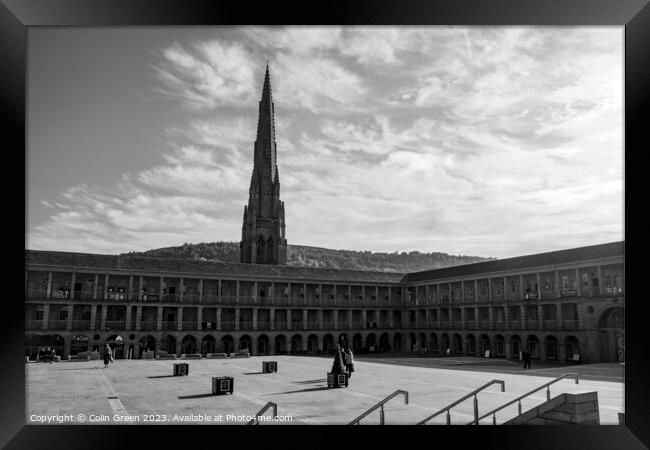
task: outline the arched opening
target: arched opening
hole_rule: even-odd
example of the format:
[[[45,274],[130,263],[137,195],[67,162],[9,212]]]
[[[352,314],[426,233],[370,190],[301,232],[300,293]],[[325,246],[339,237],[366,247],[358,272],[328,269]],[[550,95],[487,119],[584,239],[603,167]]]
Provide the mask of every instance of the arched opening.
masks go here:
[[[176,338],[171,335],[167,335],[162,339],[160,347],[158,350],[158,353],[171,354],[176,354]]]
[[[298,354],[302,352],[302,337],[300,334],[296,334],[292,336],[291,341],[291,353],[296,354]]]
[[[357,333],[353,336],[352,347],[352,349],[353,353],[357,353],[363,349],[363,338],[361,334]]]
[[[395,333],[393,337],[393,350],[397,352],[403,351],[402,350],[402,337],[401,333]]]
[[[240,337],[238,350],[243,352],[245,351],[251,354],[252,354],[252,338],[248,335],[244,335]]]
[[[511,351],[511,359],[520,360],[522,360],[522,356],[521,354],[523,351],[521,338],[517,335],[513,335],[510,337]]]
[[[526,342],[526,347],[529,353],[530,353],[531,359],[540,359],[540,352],[539,339],[534,335],[529,335]]]
[[[233,352],[234,352],[234,338],[230,335],[226,335],[221,338],[221,349],[220,353],[224,353],[229,354]]]
[[[415,333],[409,333],[408,336],[408,344],[409,342],[408,348],[410,352],[416,352],[417,350],[417,338]]]
[[[456,333],[453,337],[453,351],[455,354],[462,355],[463,351],[462,344],[462,339],[461,335]]]
[[[318,339],[317,335],[313,334],[312,334],[308,336],[307,345],[307,352],[311,354],[317,354],[318,352]]]
[[[156,346],[154,337],[150,335],[147,335],[140,340],[138,355],[139,358],[142,358],[144,352],[155,352]]]
[[[429,349],[431,353],[438,353],[439,351],[438,338],[436,334],[431,332],[429,342]]]
[[[71,340],[70,355],[78,355],[88,351],[88,336],[84,335],[74,335]]]
[[[192,354],[196,353],[197,348],[196,339],[193,335],[187,335],[182,339],[181,344],[181,354]]]
[[[442,338],[442,349],[445,355],[446,354],[451,354],[451,348],[450,339],[447,333],[443,333]]]
[[[476,339],[474,335],[472,334],[468,334],[466,338],[466,351],[468,355],[476,355]]]
[[[65,340],[59,335],[29,335],[26,339],[26,356],[30,356],[30,360],[37,360],[39,353],[40,352],[48,347],[51,349],[55,348],[56,355],[63,356]]]
[[[553,336],[547,336],[544,342],[545,356],[545,360],[550,361],[558,361],[558,343],[557,339]]]
[[[260,335],[257,339],[257,354],[260,355],[267,355],[269,352],[269,340],[268,336],[263,334],[264,335]]]
[[[201,353],[204,357],[209,353],[216,353],[216,342],[215,338],[211,335],[207,335],[202,338],[201,343]]]
[[[327,354],[328,354],[334,351],[334,339],[332,335],[330,334],[326,334],[323,338],[323,352]]]
[[[502,358],[506,356],[505,347],[505,338],[501,335],[496,335],[495,338],[495,357],[499,357]]]
[[[491,348],[489,335],[483,334],[480,337],[480,346],[479,350],[480,352],[479,356],[484,357],[486,356],[486,351],[490,351],[491,354]]]
[[[580,342],[577,337],[571,335],[566,337],[564,342],[566,359],[567,362],[572,361],[580,360],[580,353],[581,355],[580,346]]]
[[[388,334],[389,333],[383,333],[380,335],[379,342],[379,349],[377,349],[381,352],[386,352],[390,351],[390,338]]]
[[[112,350],[114,359],[124,359],[125,355],[124,348],[124,340],[122,336],[116,335],[112,335],[107,338],[106,342]]]
[[[625,344],[624,321],[624,308],[620,307],[616,307],[605,310],[602,314],[599,320],[599,332],[600,362],[625,362]]]
[[[367,348],[369,352],[375,352],[376,348],[376,338],[374,333],[371,333],[366,336],[366,348]]]
[[[284,335],[277,335],[275,339],[275,353],[280,355],[288,353],[287,352],[286,343],[286,339]]]
[[[418,336],[418,348],[419,352],[424,353],[426,353],[427,349],[427,341],[426,334],[424,333],[419,333]]]

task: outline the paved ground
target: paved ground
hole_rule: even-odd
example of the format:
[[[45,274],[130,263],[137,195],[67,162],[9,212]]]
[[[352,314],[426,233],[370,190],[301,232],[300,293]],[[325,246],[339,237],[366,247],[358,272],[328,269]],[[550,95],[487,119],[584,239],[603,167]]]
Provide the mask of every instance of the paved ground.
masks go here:
[[[398,388],[409,392],[409,404],[405,405],[401,396],[385,405],[386,424],[413,424],[492,379],[505,380],[505,393],[496,384],[479,393],[479,413],[484,413],[552,379],[558,374],[577,371],[585,375],[578,385],[568,378],[551,386],[551,397],[561,393],[598,392],[601,424],[618,424],[617,412],[624,412],[624,387],[621,381],[622,367],[617,365],[593,365],[538,367],[524,373],[518,364],[497,360],[488,364],[482,358],[424,358],[389,355],[381,358],[360,356],[355,363],[356,370],[348,388],[327,389],[326,372],[332,367],[330,358],[295,356],[256,357],[219,360],[189,360],[189,377],[172,377],[173,361],[137,360],[118,360],[105,370],[101,361],[26,364],[27,423],[35,424],[37,420],[79,425],[82,414],[85,423],[98,424],[132,423],[147,424],[219,423],[242,424],[269,401],[277,403],[281,424],[346,424]],[[211,376],[234,376],[234,395],[213,396],[211,392]],[[451,409],[452,424],[463,424],[473,420],[473,401],[469,399]],[[543,390],[521,402],[525,411],[545,401],[547,393]],[[278,361],[279,372],[270,374],[260,373],[263,359]],[[496,414],[498,423],[512,418],[516,413],[516,404]],[[378,424],[379,412],[375,411],[361,422],[368,424]],[[443,413],[429,423],[440,424],[446,421]]]

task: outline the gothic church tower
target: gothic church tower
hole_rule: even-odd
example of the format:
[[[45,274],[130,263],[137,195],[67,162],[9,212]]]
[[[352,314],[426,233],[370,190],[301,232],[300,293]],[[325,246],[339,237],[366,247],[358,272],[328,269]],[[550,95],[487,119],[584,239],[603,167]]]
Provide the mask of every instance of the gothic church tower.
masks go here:
[[[242,238],[240,245],[240,262],[245,263],[268,264],[286,264],[287,258],[287,242],[285,236],[285,219],[284,202],[280,201],[280,186],[278,170],[276,160],[276,150],[274,116],[274,106],[272,100],[269,69],[267,64],[261,100],[259,104],[259,114],[256,140],[254,146],[254,164],[249,191],[248,205],[244,207]]]

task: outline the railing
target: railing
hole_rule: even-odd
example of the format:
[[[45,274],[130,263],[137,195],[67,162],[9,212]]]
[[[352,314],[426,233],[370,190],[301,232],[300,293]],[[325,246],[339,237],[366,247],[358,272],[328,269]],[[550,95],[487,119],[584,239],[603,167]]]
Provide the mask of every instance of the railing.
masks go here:
[[[271,328],[271,322],[267,321],[258,321],[257,324],[257,330],[270,330]]]
[[[26,299],[33,300],[39,300],[46,299],[47,295],[47,291],[43,289],[27,289],[25,294],[26,298]]]
[[[403,390],[397,390],[381,401],[372,407],[355,419],[347,425],[358,425],[361,420],[380,407],[380,425],[384,425],[385,421],[384,405],[389,401],[395,397],[400,394],[404,396],[405,404],[408,404],[408,392]]]
[[[156,325],[157,325],[156,321],[141,321],[140,324],[140,329],[144,331],[156,330]]]
[[[203,295],[201,301],[202,304],[217,304],[219,303],[219,299],[217,295]]]
[[[66,329],[67,325],[67,320],[48,320],[47,328],[49,329],[56,330],[62,330]]]
[[[317,321],[308,321],[307,324],[309,330],[319,330],[319,322]]]
[[[126,321],[124,320],[107,320],[105,323],[105,329],[110,330],[124,330],[126,327]]]
[[[94,300],[95,296],[95,292],[94,291],[90,291],[76,290],[78,291],[74,291],[74,300],[77,301],[89,301]]]
[[[193,330],[197,330],[198,322],[196,321],[183,321],[182,324],[182,330],[186,330],[188,331]]]
[[[501,392],[505,392],[505,382],[501,380],[494,379],[464,396],[459,399],[451,404],[445,407],[424,419],[417,423],[417,425],[423,425],[430,420],[444,412],[447,412],[446,419],[447,426],[451,424],[450,410],[456,405],[473,396],[475,397],[473,401],[474,405],[474,414],[475,420],[478,420],[478,404],[477,393],[490,386],[493,384],[501,384]]]
[[[197,294],[184,294],[182,298],[182,303],[193,304],[198,304],[199,302],[200,296]]]
[[[162,330],[177,330],[178,328],[178,321],[176,320],[172,320],[174,321],[162,321]]]
[[[90,320],[73,320],[72,323],[72,329],[75,330],[89,330],[90,328]]]
[[[273,417],[277,419],[277,404],[273,402],[269,402],[261,408],[255,415],[255,417],[248,422],[247,425],[259,425],[259,419],[269,408],[273,408]]]
[[[496,412],[497,412],[517,402],[518,404],[518,415],[522,414],[521,400],[536,392],[545,388],[547,389],[547,401],[550,400],[550,385],[568,377],[575,377],[575,384],[579,384],[579,375],[576,373],[567,373],[545,384],[522,395],[479,417],[475,417],[475,420],[467,424],[473,424],[478,425],[481,419],[492,415],[493,419],[493,425],[496,425]]]
[[[41,320],[37,320],[29,319],[25,321],[25,326],[27,330],[42,329],[43,321]]]
[[[578,329],[578,320],[572,320],[574,319],[570,320],[564,320],[562,321],[563,325],[563,329],[569,331]]]
[[[162,297],[162,302],[165,303],[179,303],[180,301],[180,296],[177,294],[164,294],[160,297]]]

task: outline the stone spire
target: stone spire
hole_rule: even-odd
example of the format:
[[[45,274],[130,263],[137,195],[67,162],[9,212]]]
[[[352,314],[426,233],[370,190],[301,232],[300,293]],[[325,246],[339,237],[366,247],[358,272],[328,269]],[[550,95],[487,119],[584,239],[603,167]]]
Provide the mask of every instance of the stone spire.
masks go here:
[[[240,244],[240,261],[244,263],[273,264],[286,264],[286,246],[284,214],[284,204],[280,199],[280,185],[276,157],[275,127],[274,120],[274,108],[268,62],[267,63],[261,99],[259,103],[257,135],[254,147],[254,164],[249,192],[249,200],[244,212],[242,231],[242,240]]]

